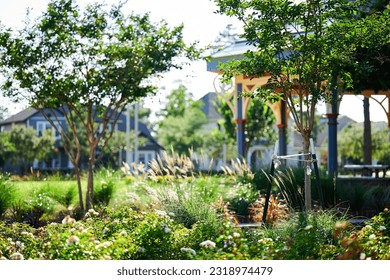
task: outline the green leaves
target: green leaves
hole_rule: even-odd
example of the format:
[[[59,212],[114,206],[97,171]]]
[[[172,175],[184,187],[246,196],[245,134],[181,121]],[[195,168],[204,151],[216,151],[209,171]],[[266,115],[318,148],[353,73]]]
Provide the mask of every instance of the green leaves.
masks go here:
[[[299,112],[309,111],[314,112],[311,108],[316,106],[317,102],[327,98],[327,91],[322,85],[336,74],[339,78],[337,84],[332,83],[332,88],[344,89],[353,86],[357,89],[361,89],[369,87],[374,89],[389,88],[388,82],[388,52],[390,36],[389,25],[389,7],[385,8],[384,3],[370,13],[366,13],[368,5],[367,1],[326,0],[304,1],[272,0],[250,0],[242,1],[215,1],[219,7],[219,12],[240,19],[244,25],[244,36],[250,44],[255,46],[256,50],[247,52],[243,59],[230,62],[220,66],[226,80],[238,75],[257,76],[264,76],[266,72],[272,76],[266,88],[259,90],[263,97],[267,96],[271,99],[275,99],[275,91],[281,92],[289,107],[298,126],[303,125],[298,123],[302,120]]]
[[[3,69],[10,81],[16,78],[20,83],[7,83],[7,92],[11,94],[11,87],[18,87],[22,86],[27,98],[36,100],[37,96],[44,103],[46,95],[54,96],[63,102],[63,97],[71,95],[80,100],[92,99],[95,104],[101,104],[106,98],[115,99],[119,95],[133,99],[146,95],[153,87],[142,85],[150,76],[168,71],[171,67],[180,67],[173,61],[175,57],[183,55],[191,58],[196,53],[192,46],[187,48],[182,39],[182,26],[171,28],[164,22],[157,24],[151,23],[148,14],[140,16],[136,15],[125,16],[120,10],[121,6],[113,6],[109,12],[103,4],[90,4],[83,12],[72,0],[53,0],[49,4],[46,12],[31,25],[27,26],[17,35],[5,30],[1,31],[1,38]],[[123,66],[117,68],[118,63]]]

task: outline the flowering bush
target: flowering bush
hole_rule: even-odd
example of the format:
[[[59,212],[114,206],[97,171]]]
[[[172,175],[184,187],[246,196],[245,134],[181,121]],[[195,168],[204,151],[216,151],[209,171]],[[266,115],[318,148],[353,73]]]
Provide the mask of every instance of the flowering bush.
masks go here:
[[[77,220],[68,215],[59,223],[51,223],[41,228],[33,228],[29,225],[16,223],[10,224],[0,223],[0,259],[10,259],[14,260],[31,259],[93,260],[98,259],[201,259],[215,260],[235,259],[390,259],[389,212],[384,212],[375,217],[361,229],[356,229],[349,223],[330,213],[304,213],[292,214],[288,220],[266,227],[250,229],[240,228],[230,220],[222,220],[218,230],[210,228],[206,221],[200,220],[189,228],[174,219],[171,213],[160,210],[152,209],[148,212],[141,212],[125,207],[119,209],[103,208],[98,212],[92,209],[86,214],[83,220]]]

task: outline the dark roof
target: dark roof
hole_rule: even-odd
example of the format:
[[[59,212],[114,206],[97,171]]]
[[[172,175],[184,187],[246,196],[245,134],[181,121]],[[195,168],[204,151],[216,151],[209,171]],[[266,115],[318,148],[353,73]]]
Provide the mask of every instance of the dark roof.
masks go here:
[[[31,107],[21,111],[2,121],[0,121],[0,125],[3,125],[7,124],[24,122],[29,118],[38,112],[37,110]]]
[[[202,111],[206,116],[209,121],[222,119],[222,117],[217,111],[214,104],[217,98],[217,97],[216,93],[212,92],[210,92],[208,93],[199,99],[203,104],[203,105],[201,109]]]
[[[225,57],[236,57],[242,55],[247,51],[250,50],[255,50],[255,48],[253,45],[249,45],[248,41],[246,40],[240,40],[218,51],[211,55],[211,58],[215,59]]]
[[[210,56],[210,60],[207,64],[207,71],[214,72],[218,71],[219,69],[219,63],[225,63],[231,60],[238,60],[243,58],[245,53],[249,50],[254,51],[255,49],[256,48],[252,45],[248,45],[250,44],[245,40],[240,40],[230,45],[223,49],[218,51]]]

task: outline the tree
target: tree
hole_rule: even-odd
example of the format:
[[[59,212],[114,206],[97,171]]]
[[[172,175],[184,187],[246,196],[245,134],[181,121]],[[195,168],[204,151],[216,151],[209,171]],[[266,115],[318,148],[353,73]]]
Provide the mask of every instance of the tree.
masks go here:
[[[14,148],[13,144],[10,141],[10,133],[9,131],[5,131],[0,133],[0,166],[4,166],[4,165],[8,158],[9,160],[10,154]]]
[[[245,154],[246,154],[250,146],[256,141],[260,140],[264,140],[270,144],[274,143],[276,137],[276,133],[274,128],[275,118],[273,113],[271,109],[265,103],[261,98],[253,98],[248,108],[247,117],[245,125],[246,130],[245,133],[245,144],[246,149]],[[217,111],[223,116],[224,120],[224,128],[227,133],[231,139],[235,139],[236,130],[233,115],[233,113],[229,107],[226,102],[219,98],[218,103],[216,106]]]
[[[347,160],[351,160],[356,163],[364,163],[364,141],[363,137],[364,131],[364,125],[357,123],[359,124],[354,124],[344,127],[340,134],[338,142],[339,153],[343,164],[345,164]],[[372,153],[373,159],[378,160],[378,163],[387,164],[390,162],[390,153],[389,130],[388,130],[374,125],[372,133]]]
[[[34,160],[40,161],[47,160],[56,150],[55,145],[55,139],[53,135],[51,130],[47,130],[40,136],[37,135],[37,131],[32,128],[27,128],[23,126],[15,126],[9,133],[9,140],[8,138],[10,144],[7,149],[8,157],[13,164],[22,164],[23,168],[23,173],[27,173],[29,168],[32,164]]]
[[[373,158],[377,159],[378,163],[388,165],[390,164],[390,130],[388,129],[383,129],[375,132],[374,133],[372,138],[373,146]]]
[[[0,105],[0,121],[4,119],[6,114],[7,114],[8,110],[7,108]]]
[[[239,18],[244,23],[244,36],[250,44],[256,47],[256,51],[248,51],[242,60],[235,60],[222,67],[227,79],[239,74],[250,76],[260,76],[271,75],[267,87],[258,89],[256,93],[265,98],[275,100],[284,100],[290,110],[298,131],[303,139],[303,151],[305,155],[305,201],[306,209],[311,209],[310,156],[310,140],[314,124],[316,104],[321,100],[329,101],[331,96],[328,92],[341,89],[343,85],[352,86],[352,73],[341,67],[347,61],[351,61],[357,45],[367,49],[378,48],[388,43],[389,33],[388,14],[374,14],[363,19],[358,16],[358,12],[366,10],[367,6],[360,1],[336,0],[316,0],[300,1],[278,0],[247,0],[243,1],[227,0],[215,0],[219,8],[220,13]],[[360,69],[361,65],[355,65],[356,69]]]
[[[363,158],[363,128],[355,124],[344,127],[340,134],[338,141],[338,148],[339,154],[341,158],[342,163],[345,164],[347,160],[352,160],[355,162],[362,162]]]
[[[228,137],[227,132],[223,129],[217,129],[210,131],[208,131],[202,134],[203,144],[201,150],[207,155],[214,159],[226,159],[226,162],[221,163],[224,164],[229,161],[237,157],[235,146],[236,146],[235,142],[235,138]],[[225,122],[221,122],[218,126],[223,126]],[[225,152],[224,149],[224,144],[225,146]]]
[[[165,106],[159,114],[162,118],[162,120],[158,122],[158,130],[157,128],[158,138],[164,147],[173,147],[174,151],[179,154],[188,154],[190,149],[196,149],[201,147],[203,142],[203,138],[201,134],[199,134],[201,128],[206,122],[206,116],[201,110],[202,105],[200,101],[193,101],[191,93],[188,93],[186,87],[181,84],[178,89],[172,91],[171,93],[167,98],[167,102]]]
[[[156,87],[151,84],[150,78],[158,76],[172,68],[180,68],[180,64],[174,58],[181,56],[193,57],[195,53],[195,45],[186,46],[182,37],[183,26],[170,28],[164,20],[156,24],[150,22],[149,15],[124,15],[121,11],[123,4],[113,5],[110,9],[98,3],[88,5],[83,12],[73,0],[51,0],[42,16],[17,33],[2,28],[0,35],[1,66],[6,79],[2,87],[13,100],[27,99],[31,106],[39,110],[57,131],[61,135],[65,150],[75,168],[76,176],[80,179],[79,165],[81,153],[80,143],[75,124],[77,120],[82,124],[83,131],[88,143],[88,174],[85,209],[91,208],[93,199],[93,168],[102,155],[95,153],[100,142],[105,146],[112,135],[114,126],[108,124],[115,124],[126,105],[154,92]],[[65,116],[67,126],[71,132],[71,138],[62,123],[58,119],[58,111]],[[80,181],[78,179],[80,208],[84,211]],[[43,109],[50,109],[50,118]]]
[[[109,141],[109,144],[105,146],[103,151],[105,155],[109,155],[107,159],[110,163],[117,164],[121,165],[123,161],[122,158],[118,158],[119,154],[125,151],[126,145],[126,132],[120,131],[115,131]],[[133,130],[129,132],[130,145],[129,149],[132,150],[134,149],[134,143],[135,135],[136,135],[134,130]],[[139,137],[138,140],[139,146],[141,147],[148,141],[147,138],[143,137]]]

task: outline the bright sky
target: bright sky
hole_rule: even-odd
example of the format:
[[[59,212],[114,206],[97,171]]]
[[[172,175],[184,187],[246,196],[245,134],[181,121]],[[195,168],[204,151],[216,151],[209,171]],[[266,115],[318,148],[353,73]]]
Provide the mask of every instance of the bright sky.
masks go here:
[[[216,6],[212,0],[129,0],[124,8],[124,12],[132,12],[142,14],[146,12],[150,12],[151,19],[156,22],[165,19],[172,27],[184,23],[184,37],[187,42],[199,41],[201,46],[205,46],[213,42],[222,30],[229,24],[239,27],[239,24],[237,20],[220,15],[214,13]],[[159,85],[161,89],[159,94],[155,98],[151,98],[147,103],[155,109],[159,107],[164,98],[171,90],[176,88],[181,84],[185,85],[195,98],[199,98],[211,91],[214,91],[213,82],[215,74],[206,71],[206,62],[200,61],[192,64],[179,71],[173,71],[164,76]],[[48,0],[0,0],[0,20],[3,25],[14,28],[22,28],[27,8],[31,8],[31,14],[33,19],[45,10]],[[341,103],[340,110],[340,114],[347,115],[357,121],[363,121],[363,103],[357,96],[346,96]],[[383,109],[372,99],[370,103],[371,109],[371,121],[386,121],[386,115]],[[12,113],[21,108],[12,105],[9,109]],[[118,2],[114,0],[105,0],[107,4]],[[90,0],[77,1],[82,4],[93,1]]]

